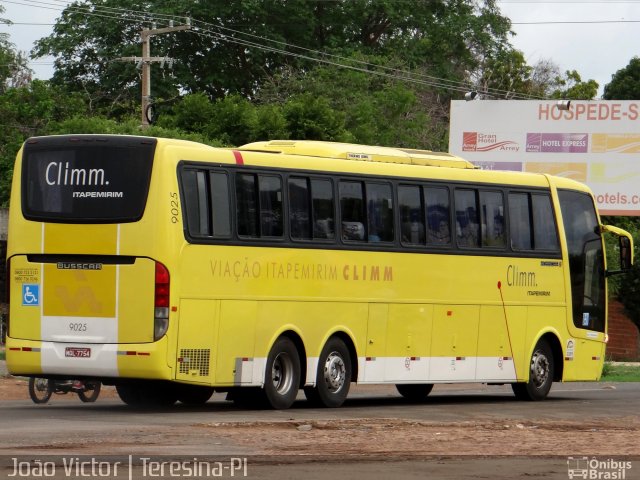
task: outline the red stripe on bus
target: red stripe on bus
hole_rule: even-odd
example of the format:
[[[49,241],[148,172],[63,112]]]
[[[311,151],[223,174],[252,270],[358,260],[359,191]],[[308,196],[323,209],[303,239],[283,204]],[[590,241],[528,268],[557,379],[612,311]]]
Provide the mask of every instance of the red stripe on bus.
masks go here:
[[[237,151],[238,150],[233,150],[233,154],[235,158],[237,166],[238,165],[244,165],[244,161],[241,152]]]

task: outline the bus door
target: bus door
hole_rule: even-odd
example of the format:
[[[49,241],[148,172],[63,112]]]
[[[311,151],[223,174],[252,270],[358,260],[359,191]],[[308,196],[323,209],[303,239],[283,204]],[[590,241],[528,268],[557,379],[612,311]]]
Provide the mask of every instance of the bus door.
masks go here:
[[[600,374],[604,353],[604,335],[606,324],[606,295],[603,245],[598,221],[592,197],[584,192],[565,190],[559,190],[558,194],[561,208],[567,245],[571,292],[571,311],[569,330],[574,338],[567,339],[565,347],[565,358],[567,362],[565,369],[565,379],[570,380],[571,372],[574,368],[581,370],[583,375],[586,370],[593,374],[595,380]]]

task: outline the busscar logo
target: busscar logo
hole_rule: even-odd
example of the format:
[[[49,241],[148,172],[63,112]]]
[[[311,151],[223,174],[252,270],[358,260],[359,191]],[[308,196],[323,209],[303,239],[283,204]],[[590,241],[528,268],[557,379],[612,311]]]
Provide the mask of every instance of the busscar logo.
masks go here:
[[[89,263],[67,262],[57,262],[57,269],[62,270],[102,270],[103,265],[100,263]]]
[[[462,150],[468,152],[510,151],[515,152],[520,151],[520,145],[515,141],[508,139],[503,139],[502,136],[494,133],[488,134],[477,132],[463,132],[463,143]]]

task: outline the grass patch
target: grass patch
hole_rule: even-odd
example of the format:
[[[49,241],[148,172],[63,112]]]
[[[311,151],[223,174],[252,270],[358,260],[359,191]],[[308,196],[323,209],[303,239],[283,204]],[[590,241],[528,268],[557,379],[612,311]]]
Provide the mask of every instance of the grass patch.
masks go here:
[[[602,375],[601,381],[614,382],[640,382],[640,365],[626,365],[614,364],[609,362],[605,362]]]
[[[0,348],[0,360],[5,360],[5,351],[3,347],[1,350]]]

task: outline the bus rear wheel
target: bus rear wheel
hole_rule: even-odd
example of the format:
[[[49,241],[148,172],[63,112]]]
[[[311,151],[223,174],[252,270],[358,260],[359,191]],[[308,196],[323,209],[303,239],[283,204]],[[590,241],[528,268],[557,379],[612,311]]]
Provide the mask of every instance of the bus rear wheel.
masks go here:
[[[316,386],[304,388],[305,395],[311,403],[320,405],[331,408],[335,408],[341,406],[346,399],[349,391],[352,373],[352,366],[349,351],[344,342],[338,338],[332,338],[325,345],[320,355],[318,365],[316,377]]]
[[[138,384],[120,384],[116,385],[116,390],[121,400],[126,404],[133,407],[142,408],[167,407],[173,405],[177,400],[178,396],[176,388],[168,382],[142,382]]]
[[[396,388],[399,393],[406,399],[410,401],[417,402],[424,401],[433,389],[433,384],[396,384]]]
[[[538,401],[546,398],[552,386],[554,375],[554,360],[551,348],[546,340],[540,339],[536,345],[532,354],[530,362],[529,380],[526,382],[512,383],[512,389],[517,399],[530,401]]]
[[[214,392],[214,388],[205,386],[191,385],[182,384],[177,387],[177,400],[186,405],[196,406],[205,404],[210,399]]]
[[[280,337],[275,343],[270,352],[267,358],[264,387],[264,391],[268,404],[275,409],[287,409],[294,403],[300,386],[301,370],[300,358],[297,350],[293,342],[288,337]]]

